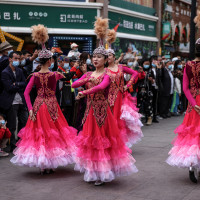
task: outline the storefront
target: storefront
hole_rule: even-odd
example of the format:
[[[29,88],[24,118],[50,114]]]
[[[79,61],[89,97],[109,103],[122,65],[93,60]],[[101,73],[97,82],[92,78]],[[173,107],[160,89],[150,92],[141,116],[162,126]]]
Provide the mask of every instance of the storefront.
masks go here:
[[[126,52],[128,47],[132,47],[132,50],[137,52],[137,55],[141,57],[145,56],[149,57],[156,54],[158,38],[156,37],[157,23],[158,17],[153,16],[155,13],[155,9],[142,6],[138,5],[132,3],[124,5],[124,8],[119,8],[115,6],[117,6],[116,1],[110,1],[116,3],[108,7],[109,13],[108,11],[108,16],[110,20],[110,28],[114,28],[118,23],[119,25],[117,32],[117,40],[113,45],[118,57],[122,52]],[[137,10],[128,10],[128,6],[129,4],[131,9],[135,5],[137,6]]]
[[[31,40],[31,30],[30,28],[32,25],[43,24],[48,27],[49,36],[50,38],[49,43],[49,47],[54,46],[60,45],[64,47],[66,51],[69,50],[70,44],[72,42],[80,43],[80,50],[88,51],[91,53],[96,41],[93,28],[95,19],[95,17],[100,15],[100,11],[102,4],[93,3],[71,2],[58,2],[54,1],[30,3],[30,1],[6,1],[2,0],[0,3],[0,24],[3,31],[11,33],[25,40],[25,47],[29,48],[34,46]]]

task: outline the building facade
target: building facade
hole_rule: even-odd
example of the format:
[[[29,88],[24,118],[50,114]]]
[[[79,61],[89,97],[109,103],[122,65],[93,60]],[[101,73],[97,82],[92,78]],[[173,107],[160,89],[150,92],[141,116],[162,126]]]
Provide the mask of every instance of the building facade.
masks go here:
[[[165,55],[166,57],[175,56],[189,57],[190,40],[190,36],[191,4],[191,0],[163,0],[162,5],[162,34],[161,39],[162,55]]]
[[[96,15],[110,18],[109,24],[110,28],[114,28],[117,25],[119,25],[117,32],[117,39],[113,46],[119,56],[121,52],[126,52],[127,48],[131,46],[134,52],[136,50],[139,56],[146,54],[149,56],[158,53],[159,45],[160,28],[159,17],[159,7],[157,1],[149,0],[112,0],[108,1],[104,0],[64,0],[60,1],[54,0],[35,0],[31,3],[27,0],[0,0],[0,25],[2,30],[13,34],[25,40],[24,48],[31,50],[36,46],[31,40],[30,34],[31,32],[30,26],[38,24],[43,24],[48,27],[50,39],[49,40],[49,47],[54,46],[60,46],[65,52],[69,52],[70,42],[75,42],[79,44],[81,51],[87,51],[91,54],[96,45],[96,39],[93,28]],[[11,44],[15,44],[16,42],[10,39]]]

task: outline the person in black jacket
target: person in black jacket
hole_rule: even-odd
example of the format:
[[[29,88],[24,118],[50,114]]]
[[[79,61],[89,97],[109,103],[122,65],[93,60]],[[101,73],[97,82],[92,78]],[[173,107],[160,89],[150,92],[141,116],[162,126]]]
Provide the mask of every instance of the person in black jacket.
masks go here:
[[[4,88],[2,93],[0,96],[0,106],[2,110],[3,108],[5,115],[6,113],[7,122],[8,122],[7,126],[10,130],[12,135],[11,136],[11,151],[15,148],[16,140],[15,141],[16,122],[16,118],[18,118],[18,131],[25,126],[28,118],[28,113],[25,101],[24,94],[24,90],[26,86],[25,78],[22,70],[18,67],[20,63],[20,56],[18,52],[11,52],[9,56],[9,65],[2,71],[1,78]]]
[[[4,69],[9,65],[9,58],[8,56],[11,51],[14,51],[12,50],[13,48],[12,44],[11,46],[10,43],[6,41],[6,42],[1,43],[0,46],[0,78],[1,80],[1,74]],[[3,83],[2,83],[0,79],[0,93],[3,91]]]
[[[160,92],[159,103],[159,111],[160,115],[162,118],[166,118],[171,116],[169,112],[169,111],[171,104],[172,97],[173,95],[174,79],[172,74],[173,64],[170,60],[167,60],[165,63],[164,67],[162,68],[161,77],[162,88]]]

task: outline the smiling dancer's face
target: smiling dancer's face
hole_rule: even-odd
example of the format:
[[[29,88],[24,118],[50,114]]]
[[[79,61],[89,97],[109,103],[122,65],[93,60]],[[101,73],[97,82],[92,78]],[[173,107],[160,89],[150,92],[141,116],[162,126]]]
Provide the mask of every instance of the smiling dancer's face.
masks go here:
[[[104,66],[105,62],[106,61],[104,56],[101,54],[95,54],[94,56],[93,54],[93,59],[92,59],[94,67],[97,68],[102,68],[100,67]]]

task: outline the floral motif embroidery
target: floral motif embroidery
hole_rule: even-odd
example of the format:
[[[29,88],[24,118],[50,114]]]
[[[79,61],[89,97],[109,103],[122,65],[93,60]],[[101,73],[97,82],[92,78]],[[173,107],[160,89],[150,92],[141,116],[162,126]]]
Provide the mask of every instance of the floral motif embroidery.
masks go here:
[[[107,69],[106,72],[108,76],[109,74],[111,81],[109,92],[108,99],[109,104],[111,107],[114,106],[117,96],[117,95],[119,91],[123,93],[124,81],[124,77],[123,70],[121,66],[119,66],[119,72],[117,73],[113,73],[111,70]]]
[[[55,81],[56,84],[56,77],[54,72],[50,72],[48,73],[34,73],[35,78],[34,81],[36,82],[38,77],[40,85],[38,89],[37,87],[37,97],[34,103],[33,107],[33,111],[35,115],[36,115],[40,107],[44,102],[47,106],[48,111],[53,121],[55,121],[58,117],[58,112],[57,101],[55,95],[55,91],[52,89],[48,87],[48,82],[50,77],[52,78],[53,75],[54,79],[50,81]]]
[[[191,62],[191,61],[187,63],[187,67],[190,67],[191,73],[192,71],[193,76],[190,80],[190,91],[193,97],[193,98],[197,98],[195,97],[200,94],[200,65],[199,63],[197,64],[193,62]],[[188,113],[192,111],[193,107],[189,102],[188,105],[187,111]]]
[[[92,105],[94,112],[94,114],[95,118],[98,125],[100,127],[103,125],[107,116],[107,112],[108,102],[106,96],[107,91],[105,89],[94,94],[87,95],[87,105],[84,118],[82,122],[84,123],[85,122],[91,108]],[[87,88],[91,89],[95,86],[101,83],[103,80],[105,74],[104,74],[97,78],[91,77],[91,74],[87,75],[90,76],[89,81],[87,84]]]

